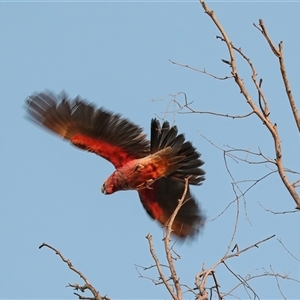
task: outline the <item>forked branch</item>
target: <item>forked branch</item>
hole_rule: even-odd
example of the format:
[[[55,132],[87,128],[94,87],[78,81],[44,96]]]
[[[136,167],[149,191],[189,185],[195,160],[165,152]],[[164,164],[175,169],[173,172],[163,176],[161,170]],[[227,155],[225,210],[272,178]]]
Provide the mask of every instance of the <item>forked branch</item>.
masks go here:
[[[78,284],[69,284],[68,286],[73,288],[78,291],[85,292],[85,290],[89,290],[93,295],[95,297],[86,297],[82,296],[79,294],[74,292],[74,293],[79,299],[100,300],[109,300],[111,299],[105,296],[102,297],[98,291],[92,285],[84,274],[74,267],[71,261],[63,256],[60,251],[48,244],[44,243],[38,248],[40,249],[43,247],[47,247],[55,252],[61,259],[64,262],[68,265],[68,267],[82,278],[85,283],[85,284],[81,286]]]
[[[266,28],[262,19],[260,19],[259,22],[259,26],[258,26],[254,23],[253,25],[261,32],[267,41],[273,53],[278,57],[281,74],[285,88],[287,96],[289,100],[291,109],[297,126],[299,133],[300,131],[300,119],[297,108],[291,89],[288,78],[287,73],[285,66],[283,51],[283,42],[281,41],[278,46],[278,50],[276,48],[267,32]]]
[[[230,65],[231,71],[236,83],[239,87],[242,94],[253,111],[268,129],[272,136],[274,143],[275,155],[276,157],[275,162],[281,179],[286,188],[289,192],[296,204],[296,209],[300,209],[300,198],[296,190],[295,184],[291,183],[288,178],[284,167],[282,150],[281,147],[281,142],[276,123],[272,123],[269,117],[268,101],[263,93],[261,86],[261,80],[257,82],[256,75],[257,73],[250,59],[243,53],[241,49],[234,46],[227,34],[218,20],[214,12],[210,10],[204,0],[199,0],[205,12],[212,20],[221,33],[220,39],[225,43],[228,49],[230,59],[227,63]],[[251,97],[246,88],[243,81],[239,75],[236,63],[235,52],[237,52],[248,64],[252,72],[252,79],[255,86],[259,93],[259,97],[263,98],[264,106],[262,110],[257,106]],[[296,107],[287,78],[283,59],[282,48],[282,43],[279,44],[279,50],[276,49],[273,44],[266,31],[262,20],[260,20],[261,31],[266,38],[276,56],[278,56],[280,61],[280,68],[289,100],[294,114],[295,120],[300,132],[300,121]]]

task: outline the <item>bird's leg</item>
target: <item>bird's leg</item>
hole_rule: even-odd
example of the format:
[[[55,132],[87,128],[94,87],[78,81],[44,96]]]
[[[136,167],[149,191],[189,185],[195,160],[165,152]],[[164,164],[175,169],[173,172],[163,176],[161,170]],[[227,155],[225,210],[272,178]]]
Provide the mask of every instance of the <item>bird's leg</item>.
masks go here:
[[[135,188],[138,190],[147,188],[148,189],[152,189],[151,185],[152,185],[154,181],[153,179],[151,179],[147,180],[148,181],[142,183]]]
[[[148,179],[150,180],[147,180],[145,184],[146,186],[146,188],[150,189],[154,189],[150,186],[153,184],[154,180],[152,179]]]
[[[138,171],[142,171],[140,170],[144,169],[145,166],[142,164],[140,163],[136,165],[135,172]]]

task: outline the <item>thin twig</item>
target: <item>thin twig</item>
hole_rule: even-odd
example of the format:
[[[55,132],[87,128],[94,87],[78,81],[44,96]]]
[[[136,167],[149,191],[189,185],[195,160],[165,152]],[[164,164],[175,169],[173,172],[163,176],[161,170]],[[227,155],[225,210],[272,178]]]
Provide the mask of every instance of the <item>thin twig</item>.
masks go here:
[[[258,242],[247,247],[232,254],[225,255],[222,260],[222,262],[228,259],[233,257],[238,256],[243,253],[254,247],[259,248],[258,245],[267,241],[275,237],[275,234]]]
[[[63,256],[60,251],[50,245],[46,243],[44,243],[38,247],[40,249],[43,247],[47,247],[52,250],[60,257],[62,261],[66,263],[70,269],[76,273],[82,278],[85,283],[85,285],[84,286],[80,286],[77,284],[69,284],[68,286],[72,287],[83,292],[86,290],[90,290],[94,297],[95,298],[82,298],[82,295],[80,299],[85,299],[104,300],[111,300],[105,296],[101,297],[100,293],[92,286],[84,274],[74,267],[71,261]],[[78,295],[79,294],[75,293],[74,294],[78,296]]]
[[[168,104],[166,111],[168,113],[189,114],[195,114],[193,113],[200,114],[207,114],[216,116],[221,117],[223,117],[235,119],[239,119],[246,118],[255,113],[252,111],[246,114],[242,115],[233,115],[226,113],[220,113],[209,111],[201,111],[193,109],[191,106],[193,102],[194,101],[188,102],[187,95],[183,92],[179,92],[176,94],[170,94],[160,100],[164,100],[168,97],[173,97],[173,99],[171,99],[169,103],[173,103],[173,104],[178,106],[179,110],[174,109],[174,111],[170,111],[169,108],[170,104]],[[184,104],[181,104],[176,98],[180,95],[184,95]],[[183,111],[185,109],[188,111]]]
[[[161,267],[161,265],[159,259],[156,254],[153,243],[152,235],[150,234],[149,233],[146,237],[148,241],[150,250],[150,252],[155,262],[156,267],[158,271],[159,275],[160,278],[166,287],[171,296],[174,300],[178,299],[177,298],[171,286],[168,282]]]
[[[277,50],[270,38],[269,35],[268,35],[262,19],[259,19],[259,24],[260,28],[254,23],[253,25],[263,34],[269,44],[270,47],[274,54],[278,57],[281,55],[280,51]]]
[[[291,109],[299,132],[300,132],[300,119],[295,101],[292,93],[287,74],[285,66],[283,51],[283,42],[281,41],[278,46],[277,50],[275,46],[271,39],[266,30],[266,28],[262,19],[260,19],[259,22],[259,26],[258,26],[254,23],[253,25],[261,32],[267,41],[270,47],[274,54],[278,57],[279,61],[280,70],[283,81],[288,99],[289,99]]]
[[[169,60],[172,64],[187,68],[192,70],[198,72],[202,73],[214,78],[215,79],[221,80],[225,80],[233,77],[234,76],[229,76],[219,77],[210,73],[208,73],[205,69],[201,70],[194,67],[190,66],[186,64],[182,64],[171,60],[169,58]]]
[[[258,202],[261,207],[266,211],[271,213],[275,215],[278,214],[287,214],[294,213],[298,213],[300,212],[297,208],[297,210],[288,211],[284,211],[276,212],[270,209],[265,208],[260,202]]]
[[[278,278],[277,274],[274,272],[272,266],[270,266],[270,268],[271,270],[274,275],[278,289],[282,297],[286,300],[288,299],[284,296],[284,295],[281,289]]]
[[[300,262],[300,259],[299,259],[295,256],[288,250],[280,239],[277,239],[278,241],[282,246],[290,255],[291,256],[296,260],[299,262]]]
[[[279,58],[280,69],[286,92],[287,96],[289,100],[291,109],[299,132],[300,132],[300,119],[296,104],[293,96],[291,88],[289,82],[286,69],[285,67],[283,51],[283,44],[281,41],[279,45],[279,50],[281,54]]]
[[[212,271],[212,276],[215,283],[215,285],[217,293],[219,300],[222,300],[223,298],[221,295],[221,294],[219,290],[219,285],[216,278],[215,273],[216,272]]]
[[[259,299],[260,299],[256,293],[253,289],[247,282],[247,281],[242,278],[242,277],[238,275],[230,269],[228,265],[227,265],[225,261],[223,261],[224,266],[228,269],[231,274],[238,279],[245,288],[250,289],[255,296],[256,297]],[[248,292],[247,289],[246,291]]]
[[[167,224],[166,229],[167,229],[166,234],[164,238],[164,245],[167,258],[168,264],[170,268],[171,276],[172,280],[173,280],[177,295],[177,298],[180,299],[182,298],[182,292],[179,280],[174,263],[174,260],[171,254],[170,239],[170,238],[172,231],[172,226],[175,219],[180,209],[184,202],[189,186],[189,178],[185,178],[185,186],[184,191],[181,197],[182,198],[178,200],[178,204],[176,208],[170,218]]]

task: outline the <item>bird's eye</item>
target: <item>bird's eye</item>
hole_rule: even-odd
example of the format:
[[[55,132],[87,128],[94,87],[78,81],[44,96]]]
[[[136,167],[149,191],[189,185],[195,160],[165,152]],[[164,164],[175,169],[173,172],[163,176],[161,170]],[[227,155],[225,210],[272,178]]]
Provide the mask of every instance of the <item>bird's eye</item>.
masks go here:
[[[105,184],[104,182],[101,188],[101,192],[104,194],[108,193],[106,191]]]

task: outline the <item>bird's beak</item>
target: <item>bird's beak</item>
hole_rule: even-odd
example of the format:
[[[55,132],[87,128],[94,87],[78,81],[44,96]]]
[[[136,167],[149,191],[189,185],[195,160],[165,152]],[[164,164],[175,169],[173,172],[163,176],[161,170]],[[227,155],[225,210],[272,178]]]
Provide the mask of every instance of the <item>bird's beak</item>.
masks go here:
[[[106,195],[107,194],[104,183],[101,188],[101,192]]]

